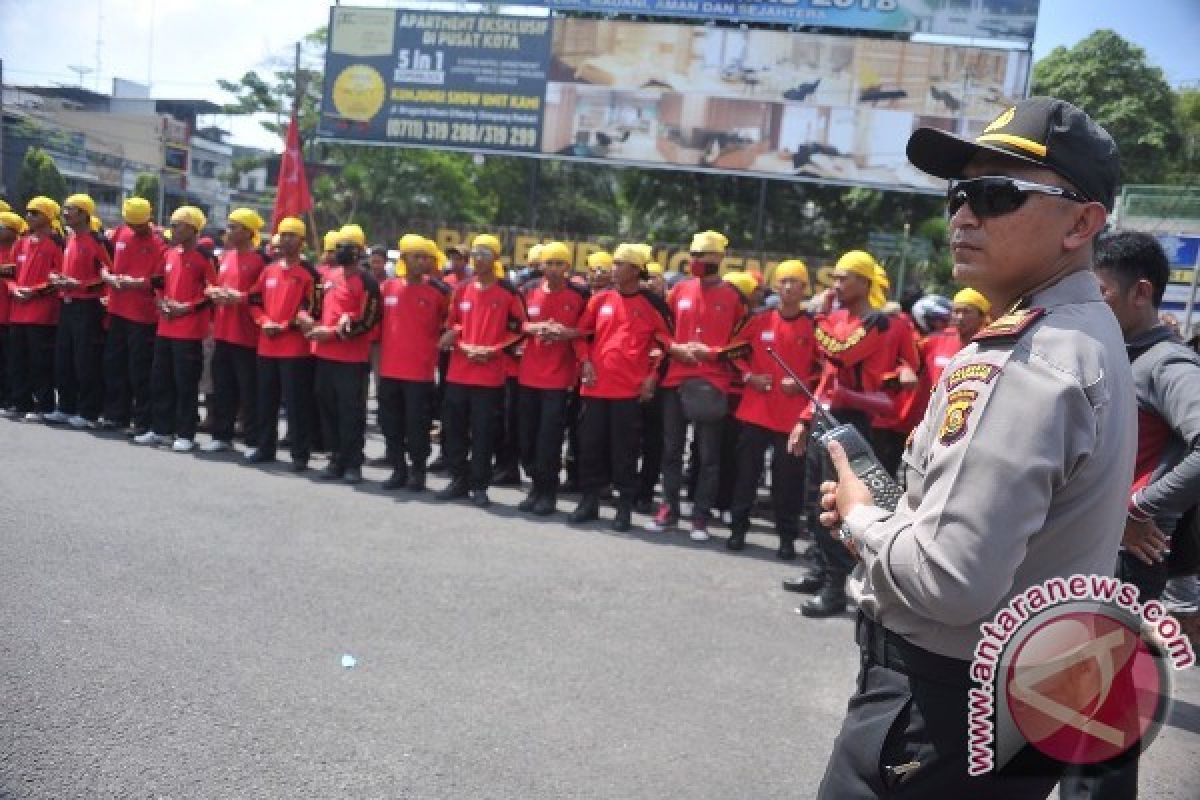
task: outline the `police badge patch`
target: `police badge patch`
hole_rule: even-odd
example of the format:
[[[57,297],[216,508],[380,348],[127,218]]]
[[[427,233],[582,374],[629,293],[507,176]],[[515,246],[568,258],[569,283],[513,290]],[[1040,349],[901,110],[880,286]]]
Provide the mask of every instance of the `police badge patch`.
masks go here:
[[[967,434],[969,417],[978,394],[976,390],[962,389],[948,394],[945,414],[939,430],[938,441],[944,446],[948,446],[962,439]]]

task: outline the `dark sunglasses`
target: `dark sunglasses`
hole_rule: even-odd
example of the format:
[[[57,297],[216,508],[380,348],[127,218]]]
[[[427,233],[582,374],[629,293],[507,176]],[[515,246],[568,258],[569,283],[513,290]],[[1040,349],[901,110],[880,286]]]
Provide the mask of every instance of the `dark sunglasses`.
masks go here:
[[[953,216],[964,204],[968,205],[973,213],[980,218],[996,217],[1015,211],[1025,204],[1031,194],[1041,194],[1060,197],[1079,203],[1092,202],[1087,198],[1072,190],[1001,176],[987,176],[978,178],[953,182],[947,190],[946,205],[948,215]]]

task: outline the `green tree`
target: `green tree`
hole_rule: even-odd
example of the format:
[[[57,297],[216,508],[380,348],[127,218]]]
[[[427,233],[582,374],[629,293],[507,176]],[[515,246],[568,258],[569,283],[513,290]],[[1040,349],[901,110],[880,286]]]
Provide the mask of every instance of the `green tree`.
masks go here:
[[[1176,93],[1177,118],[1180,126],[1181,140],[1172,173],[1169,177],[1170,182],[1195,184],[1200,173],[1200,88],[1182,89]]]
[[[26,151],[16,182],[16,207],[24,209],[29,200],[37,196],[45,196],[61,203],[67,194],[67,184],[51,157],[42,148],[32,147]]]
[[[1069,101],[1086,111],[1115,138],[1120,152],[1123,183],[1163,183],[1171,157],[1179,142],[1175,98],[1160,69],[1149,65],[1144,51],[1110,30],[1098,30],[1071,48],[1057,47],[1034,66],[1032,89],[1035,94],[1054,96]]]
[[[148,201],[153,205],[159,203],[160,186],[159,177],[151,173],[139,173],[136,178],[132,196],[140,197]]]

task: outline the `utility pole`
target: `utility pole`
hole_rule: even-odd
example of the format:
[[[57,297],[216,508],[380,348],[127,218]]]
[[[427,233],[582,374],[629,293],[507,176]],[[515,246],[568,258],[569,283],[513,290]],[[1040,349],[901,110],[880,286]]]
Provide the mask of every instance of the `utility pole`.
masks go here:
[[[298,40],[295,45],[294,56],[294,83],[295,91],[293,99],[293,107],[292,116],[296,121],[299,145],[300,169],[304,170],[304,143],[299,131],[299,116],[302,100],[306,87],[300,65],[302,43]],[[320,253],[321,247],[315,219],[315,209],[310,208],[307,215],[308,219],[309,240],[314,252]]]

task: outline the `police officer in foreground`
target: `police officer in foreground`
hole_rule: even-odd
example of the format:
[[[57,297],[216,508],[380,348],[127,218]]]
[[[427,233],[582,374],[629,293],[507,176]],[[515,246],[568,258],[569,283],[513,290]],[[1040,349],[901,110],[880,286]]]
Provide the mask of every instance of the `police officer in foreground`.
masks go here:
[[[907,146],[909,161],[926,172],[951,181],[947,194],[955,279],[987,295],[1000,316],[952,359],[903,458],[908,490],[894,513],[875,507],[864,484],[853,475],[839,446],[829,448],[839,480],[822,485],[822,519],[861,560],[850,588],[861,608],[856,627],[863,667],[821,785],[821,798],[908,797],[1043,798],[1052,791],[1064,767],[1028,746],[998,772],[976,777],[967,776],[969,664],[983,623],[1019,592],[1056,576],[1112,574],[1122,533],[1136,446],[1134,390],[1120,328],[1102,298],[1092,266],[1093,239],[1104,227],[1118,181],[1118,155],[1113,139],[1082,111],[1058,99],[1037,97],[1024,100],[992,122],[974,142],[925,127],[914,132]]]

